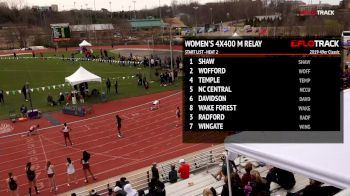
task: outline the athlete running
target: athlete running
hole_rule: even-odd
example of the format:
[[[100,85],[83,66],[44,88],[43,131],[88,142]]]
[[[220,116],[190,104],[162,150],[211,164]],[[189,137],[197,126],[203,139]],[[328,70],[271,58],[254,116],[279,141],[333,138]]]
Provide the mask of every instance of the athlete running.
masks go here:
[[[116,124],[118,132],[118,137],[121,138],[122,136],[121,129],[122,123],[121,125],[122,119],[118,116],[120,115],[116,115]]]

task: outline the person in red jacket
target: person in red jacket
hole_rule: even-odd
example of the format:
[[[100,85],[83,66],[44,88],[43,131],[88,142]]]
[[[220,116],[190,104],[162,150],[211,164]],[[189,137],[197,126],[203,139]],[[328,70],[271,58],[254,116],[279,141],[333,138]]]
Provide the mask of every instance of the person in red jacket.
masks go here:
[[[180,177],[181,179],[185,179],[189,178],[190,172],[190,165],[184,162],[186,161],[184,159],[180,159],[179,161],[181,165],[179,166],[178,173],[180,173]]]

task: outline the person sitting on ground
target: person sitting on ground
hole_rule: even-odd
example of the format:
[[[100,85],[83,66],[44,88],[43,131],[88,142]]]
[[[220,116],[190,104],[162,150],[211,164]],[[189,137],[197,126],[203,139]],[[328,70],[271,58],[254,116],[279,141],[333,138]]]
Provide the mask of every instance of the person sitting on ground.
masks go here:
[[[159,196],[166,196],[166,192],[164,183],[158,180],[157,180],[156,184],[156,188],[155,192],[156,194],[154,195]]]
[[[22,106],[20,108],[20,112],[22,113],[22,117],[26,117],[27,115],[27,111],[28,111],[26,106],[22,104]]]
[[[134,189],[132,188],[131,184],[127,184],[124,186],[124,190],[127,194],[127,196],[138,196],[138,192]]]
[[[123,189],[118,186],[117,185],[114,189],[115,196],[127,196],[127,194]]]
[[[216,192],[215,188],[211,187],[212,188],[207,188],[203,190],[203,196],[217,196],[217,192]]]
[[[242,180],[242,185],[243,187],[247,185],[250,180],[251,182],[254,178],[255,180],[255,176],[250,173],[251,172],[253,168],[251,167],[253,167],[251,163],[249,162],[248,162],[245,167],[245,168],[246,173],[244,175],[243,173]]]
[[[100,196],[93,188],[90,192],[90,196]]]
[[[322,192],[322,191],[321,187],[322,183],[318,181],[310,179],[310,184],[305,187],[303,191],[303,194],[301,195],[306,196],[323,195]]]
[[[178,170],[178,173],[180,173],[180,177],[181,179],[185,179],[189,178],[190,172],[190,165],[186,163],[184,159],[180,159],[179,162],[181,164]]]
[[[150,182],[148,184],[148,195],[151,196],[155,195],[156,188],[156,184],[157,180],[158,179],[152,178]]]
[[[126,177],[122,177],[121,176],[120,181],[123,188],[126,184],[129,184],[129,181],[127,181]]]
[[[252,189],[250,193],[250,196],[269,196],[270,194],[269,186],[267,185],[267,181],[261,177],[259,172],[255,170],[254,170],[250,173],[255,176],[255,178],[250,184],[252,185]]]
[[[57,104],[53,99],[52,95],[50,94],[48,94],[47,101],[51,106],[56,106]]]
[[[274,167],[275,168],[270,169],[266,177],[267,183],[270,188],[270,182],[274,182],[278,184],[283,188],[287,190],[293,188],[296,182],[294,176],[294,174],[288,171],[278,168]]]
[[[150,109],[151,111],[154,110],[158,109],[160,104],[160,101],[158,100],[156,100],[152,102],[152,105]]]
[[[34,134],[37,134],[37,129],[39,128],[39,124],[35,125],[31,125],[28,131],[27,136],[30,136]]]
[[[242,183],[240,178],[238,174],[236,173],[235,173],[231,174],[231,176],[230,180],[231,180],[232,195],[237,196],[245,196],[245,194],[242,188]],[[223,181],[225,181],[225,184],[224,184],[222,189],[221,196],[229,196],[228,178],[227,178]]]
[[[169,181],[170,183],[174,183],[177,182],[178,178],[177,171],[175,169],[175,165],[171,165],[171,171],[169,173]]]

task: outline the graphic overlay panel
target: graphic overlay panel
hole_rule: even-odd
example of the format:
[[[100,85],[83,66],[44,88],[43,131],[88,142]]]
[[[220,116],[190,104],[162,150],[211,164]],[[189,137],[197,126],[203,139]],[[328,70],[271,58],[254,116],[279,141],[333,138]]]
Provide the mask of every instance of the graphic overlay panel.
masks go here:
[[[184,141],[190,141],[185,135],[195,132],[220,132],[225,135],[229,132],[265,131],[286,132],[297,132],[302,136],[303,132],[341,132],[341,102],[340,77],[341,53],[342,43],[340,38],[328,37],[323,38],[301,37],[292,38],[260,38],[218,39],[207,38],[203,39],[186,39],[184,43],[184,66],[185,76],[184,80],[185,102]]]

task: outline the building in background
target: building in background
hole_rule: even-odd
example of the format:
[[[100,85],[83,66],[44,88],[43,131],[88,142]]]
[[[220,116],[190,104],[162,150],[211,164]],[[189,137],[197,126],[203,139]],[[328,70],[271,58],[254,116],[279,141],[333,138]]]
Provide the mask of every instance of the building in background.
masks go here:
[[[40,11],[47,11],[58,12],[58,6],[57,4],[53,4],[50,6],[32,6],[32,9]]]
[[[71,35],[72,42],[73,41],[77,41],[86,40],[95,45],[101,44],[112,43],[112,42],[114,38],[113,36],[114,32],[114,26],[111,24],[89,24],[85,25],[70,25]]]

